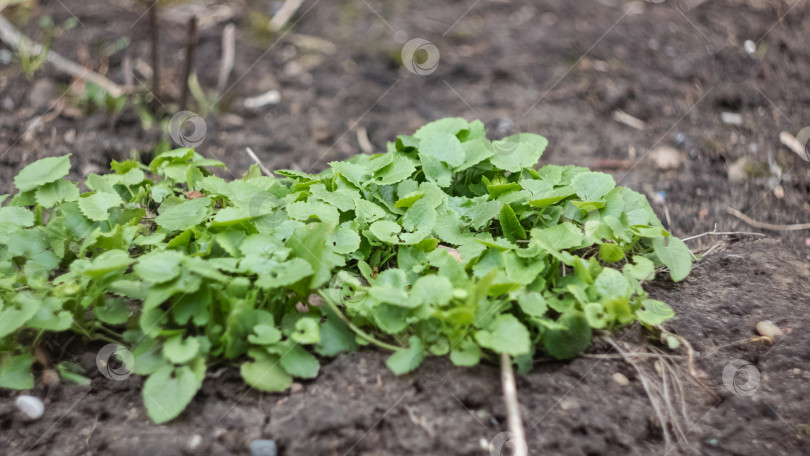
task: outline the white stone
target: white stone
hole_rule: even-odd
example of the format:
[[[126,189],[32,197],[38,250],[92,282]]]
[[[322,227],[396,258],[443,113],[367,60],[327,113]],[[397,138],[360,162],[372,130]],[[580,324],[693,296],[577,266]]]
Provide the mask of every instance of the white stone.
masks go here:
[[[16,399],[15,404],[18,409],[25,415],[28,420],[36,420],[42,417],[44,413],[44,403],[38,398],[33,396],[21,395]]]

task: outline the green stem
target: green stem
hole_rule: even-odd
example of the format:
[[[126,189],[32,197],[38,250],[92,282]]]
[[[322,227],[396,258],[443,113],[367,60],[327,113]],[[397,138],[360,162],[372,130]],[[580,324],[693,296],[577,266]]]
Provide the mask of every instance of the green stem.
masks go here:
[[[101,330],[114,337],[121,337],[121,335],[113,331],[102,324],[98,322],[97,321],[94,325],[95,328]],[[98,337],[95,333],[93,337]],[[120,342],[115,342],[118,343]]]
[[[394,351],[402,350],[404,348],[380,341],[362,330],[353,324],[328,297],[321,295],[324,300],[329,306],[332,311],[352,330],[361,337],[374,344],[380,347]]]

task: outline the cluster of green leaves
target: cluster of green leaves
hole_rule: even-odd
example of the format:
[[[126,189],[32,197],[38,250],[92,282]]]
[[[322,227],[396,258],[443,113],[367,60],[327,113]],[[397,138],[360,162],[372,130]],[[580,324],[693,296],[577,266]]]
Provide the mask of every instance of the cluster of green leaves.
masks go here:
[[[398,375],[415,369],[426,355],[448,355],[455,365],[472,366],[497,353],[509,353],[521,369],[528,369],[536,350],[564,360],[587,348],[593,328],[613,329],[637,321],[653,327],[674,316],[668,305],[649,299],[641,284],[653,278],[657,268],[667,268],[673,280],[683,280],[691,268],[690,251],[663,228],[643,195],[615,185],[611,176],[579,167],[550,165],[534,169],[548,141],[534,134],[519,134],[494,142],[487,139],[482,122],[448,118],[425,125],[412,136],[399,136],[383,154],[354,156],[316,175],[293,171],[277,171],[278,177],[267,177],[254,166],[240,179],[228,181],[208,173],[207,167],[223,165],[186,148],[161,153],[148,166],[132,161],[112,162],[112,174],[87,176],[87,193],[65,178],[70,168],[69,156],[42,159],[21,170],[14,182],[19,191],[0,210],[0,387],[32,388],[30,343],[36,343],[44,332],[75,331],[88,337],[123,343],[134,352],[134,373],[147,376],[143,395],[148,413],[157,423],[170,420],[182,411],[199,388],[210,363],[235,360],[246,383],[265,391],[283,391],[297,378],[314,378],[319,370],[319,359],[372,343],[394,350],[387,364]]]

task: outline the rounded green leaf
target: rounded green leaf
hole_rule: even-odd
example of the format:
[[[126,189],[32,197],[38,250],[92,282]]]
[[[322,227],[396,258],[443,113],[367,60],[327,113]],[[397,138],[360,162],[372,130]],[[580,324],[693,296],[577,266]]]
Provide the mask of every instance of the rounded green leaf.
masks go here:
[[[144,384],[143,391],[144,404],[150,418],[157,424],[166,422],[178,416],[192,400],[202,383],[202,379],[188,366],[183,366],[175,368],[171,365],[164,365],[148,377]]]
[[[546,350],[550,355],[558,359],[566,359],[571,358],[577,355],[587,348],[590,343],[591,337],[591,328],[586,317],[582,312],[576,311],[571,311],[560,316],[558,323],[564,325],[565,329],[557,328],[550,328],[545,331],[543,338],[543,343]]]
[[[70,172],[70,154],[59,157],[49,157],[41,159],[23,168],[14,179],[15,186],[22,192],[30,191],[42,185],[59,180]]]
[[[255,358],[255,362],[247,362],[242,364],[240,368],[240,373],[243,379],[253,387],[262,391],[273,392],[280,392],[289,388],[293,380],[292,376],[285,371],[280,365],[278,356],[270,355],[258,350],[252,350],[250,355]]]

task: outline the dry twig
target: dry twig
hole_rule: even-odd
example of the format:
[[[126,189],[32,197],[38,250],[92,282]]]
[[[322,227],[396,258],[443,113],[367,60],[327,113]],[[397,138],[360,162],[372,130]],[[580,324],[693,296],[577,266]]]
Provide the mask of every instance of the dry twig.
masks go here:
[[[181,94],[180,106],[181,110],[186,110],[189,88],[189,80],[192,71],[194,58],[194,52],[198,41],[197,34],[197,24],[198,20],[196,16],[190,16],[188,24],[188,31],[186,47],[186,57],[183,78],[181,82],[182,91]]]
[[[235,26],[233,23],[229,23],[224,27],[222,38],[222,51],[217,86],[217,93],[223,93],[225,89],[230,74],[234,68],[235,58]]]
[[[303,2],[303,0],[286,0],[282,6],[274,16],[270,19],[270,26],[272,30],[280,30],[296,12]]]
[[[149,7],[150,37],[152,68],[152,94],[154,98],[152,105],[153,109],[157,109],[157,104],[161,102],[159,101],[160,85],[159,38],[158,25],[158,9],[157,0],[152,0]]]
[[[126,92],[122,87],[105,77],[70,60],[51,50],[47,50],[46,60],[60,70],[73,76],[98,85],[105,89],[111,96],[116,97],[120,96]],[[39,54],[45,51],[45,48],[39,43],[34,42],[25,36],[8,21],[4,17],[0,16],[0,40],[19,52],[20,48],[32,53]]]
[[[709,235],[722,236],[720,235],[741,236],[753,236],[757,237],[768,236],[762,233],[748,232],[724,232],[710,231],[712,232],[707,232],[692,236],[680,239],[684,241],[695,239]]]
[[[272,172],[263,164],[255,153],[250,147],[246,147],[246,152],[265,174],[270,177],[274,177]]]
[[[509,430],[515,442],[514,456],[527,456],[525,433],[524,428],[520,414],[513,371],[509,354],[501,353],[500,357],[501,363],[501,376],[504,398],[507,414],[507,419]]]
[[[660,423],[667,449],[672,444],[668,425],[669,421],[665,415],[662,408],[661,401],[648,378],[648,376],[634,360],[628,355],[628,351],[622,348],[610,335],[606,335],[603,339],[607,342],[619,353],[623,356],[625,361],[633,367],[637,372],[642,385],[650,400],[656,415]]]
[[[748,224],[757,228],[776,231],[796,231],[810,229],[810,223],[788,225],[778,224],[772,224],[755,220],[749,217],[736,209],[728,207],[727,212]]]

